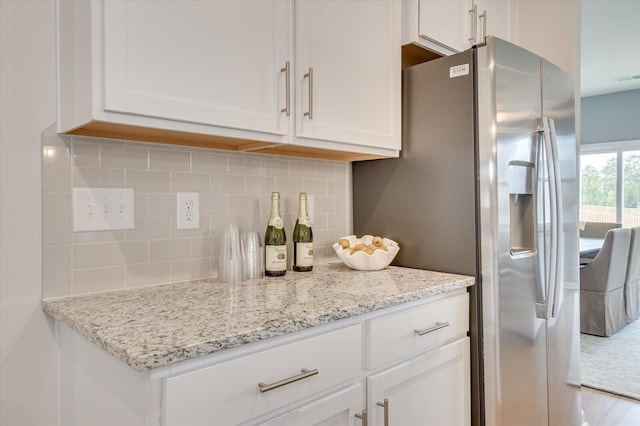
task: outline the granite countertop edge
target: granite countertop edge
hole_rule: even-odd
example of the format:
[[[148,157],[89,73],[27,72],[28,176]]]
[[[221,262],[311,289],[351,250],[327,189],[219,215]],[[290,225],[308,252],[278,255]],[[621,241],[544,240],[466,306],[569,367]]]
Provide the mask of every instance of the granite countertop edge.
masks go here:
[[[140,352],[139,348],[127,348],[127,344],[110,337],[107,332],[103,332],[103,326],[98,319],[94,322],[89,318],[79,319],[73,307],[68,307],[75,300],[89,300],[93,295],[82,295],[56,299],[45,299],[42,303],[42,310],[51,316],[137,371],[141,372],[233,348],[246,344],[257,342],[368,313],[378,310],[473,286],[476,280],[470,276],[421,271],[425,274],[437,274],[438,278],[446,277],[446,282],[440,283],[409,291],[391,295],[350,305],[332,306],[314,312],[296,315],[283,315],[267,324],[255,324],[250,329],[226,334],[222,333],[187,344],[160,350],[150,350],[145,353]],[[198,283],[215,283],[215,279],[206,279],[159,285],[186,286]],[[141,287],[102,293],[96,293],[97,298],[105,294],[119,294],[124,295],[130,292],[140,291]],[[418,270],[394,267],[397,271],[401,269],[421,274]]]

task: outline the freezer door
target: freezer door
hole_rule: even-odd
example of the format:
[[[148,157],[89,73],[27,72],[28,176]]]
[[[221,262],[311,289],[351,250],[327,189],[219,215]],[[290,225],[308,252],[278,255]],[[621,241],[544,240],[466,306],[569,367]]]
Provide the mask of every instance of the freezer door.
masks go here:
[[[562,221],[559,225],[560,250],[558,261],[558,279],[555,288],[552,315],[547,323],[549,417],[549,426],[579,425],[581,421],[580,414],[580,372],[579,297],[578,212],[577,147],[575,137],[574,102],[574,91],[573,80],[553,64],[543,59],[542,64],[542,116],[548,118],[551,125],[551,137],[557,152],[558,187],[561,197],[559,204]]]
[[[542,109],[541,96],[540,58],[516,46],[490,37],[486,46],[478,50],[478,137],[480,212],[480,234],[484,354],[485,414],[486,424],[506,426],[546,425],[548,421],[547,386],[547,330],[544,309],[549,298],[545,278],[545,249],[542,245],[549,228],[547,219],[536,212],[549,210],[544,200],[547,195],[539,181],[545,179],[540,164],[539,136],[537,124]]]

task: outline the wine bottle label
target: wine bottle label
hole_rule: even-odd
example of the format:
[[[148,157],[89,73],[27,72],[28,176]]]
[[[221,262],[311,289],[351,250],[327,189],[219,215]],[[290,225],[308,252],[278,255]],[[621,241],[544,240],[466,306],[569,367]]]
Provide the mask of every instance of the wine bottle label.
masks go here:
[[[276,218],[270,218],[269,221],[268,225],[271,226],[272,226],[278,229],[283,229],[284,225],[282,218],[278,217]]]
[[[265,252],[265,269],[268,271],[282,271],[286,270],[286,245],[267,245]]]
[[[296,244],[296,266],[306,267],[313,266],[313,243],[311,242],[308,243],[300,242]]]

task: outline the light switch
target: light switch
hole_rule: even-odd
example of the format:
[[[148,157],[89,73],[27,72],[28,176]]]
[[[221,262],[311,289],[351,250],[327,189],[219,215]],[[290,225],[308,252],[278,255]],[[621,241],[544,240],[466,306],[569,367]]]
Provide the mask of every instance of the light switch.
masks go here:
[[[74,232],[131,229],[135,228],[134,191],[132,188],[73,188],[73,212]]]

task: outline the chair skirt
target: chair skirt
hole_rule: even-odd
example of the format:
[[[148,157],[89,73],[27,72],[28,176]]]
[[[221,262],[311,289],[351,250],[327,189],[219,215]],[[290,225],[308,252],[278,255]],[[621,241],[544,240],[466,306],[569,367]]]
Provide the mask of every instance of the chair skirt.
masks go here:
[[[640,312],[640,280],[633,281],[635,282],[626,283],[624,287],[624,291],[626,315],[626,322],[630,323],[638,319]]]
[[[615,333],[621,329],[627,324],[625,312],[624,287],[620,287],[608,292],[597,292],[585,290],[580,290],[580,332],[600,336],[609,336]]]

